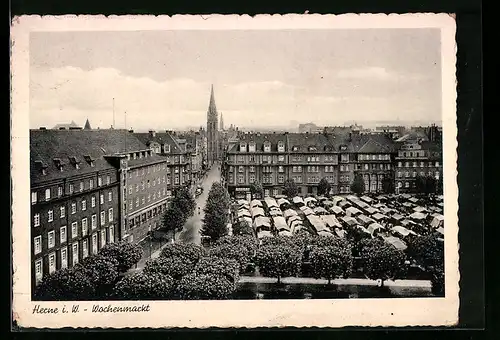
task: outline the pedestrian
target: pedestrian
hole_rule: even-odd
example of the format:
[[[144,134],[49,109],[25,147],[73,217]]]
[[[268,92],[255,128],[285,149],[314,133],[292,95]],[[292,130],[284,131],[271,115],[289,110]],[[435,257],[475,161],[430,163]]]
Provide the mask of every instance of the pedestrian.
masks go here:
[[[200,207],[198,205],[198,215],[200,215],[201,211]]]

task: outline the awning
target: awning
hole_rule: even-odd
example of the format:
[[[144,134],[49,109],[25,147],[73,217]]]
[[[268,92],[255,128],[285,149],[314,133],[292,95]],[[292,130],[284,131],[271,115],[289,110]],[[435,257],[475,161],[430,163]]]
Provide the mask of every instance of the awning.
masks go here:
[[[309,204],[311,202],[317,202],[317,200],[313,197],[306,197],[305,199],[304,197],[304,202],[305,204]]]
[[[442,227],[440,227],[435,230],[440,233],[442,235],[444,235],[444,228]]]
[[[359,208],[365,209],[371,207],[368,204],[360,200],[356,200],[358,201],[353,201],[353,205],[357,206]]]
[[[372,215],[378,213],[378,210],[372,207],[369,207],[364,209],[366,212],[367,213],[370,215]]]
[[[315,229],[318,232],[323,230],[327,230],[327,228],[324,222],[317,216],[313,215],[306,216],[308,220]]]
[[[265,237],[273,237],[272,233],[271,232],[266,230],[263,230],[259,232],[258,231],[257,236],[259,239]]]
[[[397,233],[404,237],[409,235],[411,234],[416,235],[416,233],[411,230],[409,230],[401,226],[396,226],[391,229],[392,232]]]
[[[338,206],[343,208],[348,207],[352,206],[351,205],[350,202],[343,200],[344,201],[339,201],[341,202],[337,203]]]
[[[405,242],[400,239],[396,237],[391,236],[389,237],[385,237],[383,238],[385,242],[392,245],[397,249],[401,251],[403,251],[407,249],[407,246]]]
[[[251,218],[244,216],[243,217],[239,217],[238,220],[242,221],[246,221],[247,222],[249,226],[251,226],[253,221],[252,220]]]
[[[338,206],[334,206],[330,208],[330,211],[337,215],[341,214],[345,214],[344,210],[340,207]]]
[[[336,227],[335,232],[336,233],[338,237],[343,238],[345,237],[346,231],[341,229],[337,229]]]
[[[434,228],[436,228],[443,227],[444,221],[444,216],[439,214],[435,216],[431,222],[431,226]]]
[[[280,231],[279,234],[280,236],[284,236],[289,237],[293,236],[293,235],[290,231],[284,230],[282,231]]]
[[[413,203],[417,203],[419,201],[416,197],[412,197],[407,200]]]
[[[324,200],[322,203],[324,207],[331,207],[335,205],[336,204],[332,201],[327,199],[328,200]]]
[[[356,196],[352,195],[349,195],[345,198],[348,200],[352,202],[357,201],[360,199]]]
[[[287,224],[284,218],[280,216],[277,216],[272,218],[274,225],[277,230],[290,230],[290,228]]]
[[[245,210],[242,209],[237,212],[237,217],[242,217],[246,216],[248,217],[252,217],[251,213],[249,212],[251,211]]]
[[[280,207],[285,204],[291,205],[290,204],[290,203],[287,199],[283,198],[279,198],[277,201],[277,203]]]
[[[315,215],[314,214],[313,210],[307,207],[304,209],[302,209],[302,212],[305,213],[303,214],[307,216],[311,215]]]
[[[373,234],[373,232],[380,229],[384,229],[384,227],[378,223],[374,222],[376,223],[372,223],[368,226],[367,230],[372,234]]]
[[[258,216],[265,216],[265,214],[264,210],[260,207],[255,207],[251,209],[251,214],[253,218],[254,216],[254,218]]]
[[[302,221],[301,217],[297,215],[294,215],[290,216],[287,220],[289,225],[291,225],[293,221]]]
[[[364,225],[370,224],[376,222],[373,219],[365,215],[358,215],[357,218],[360,223]]]
[[[323,231],[319,231],[318,234],[320,236],[332,237],[334,236],[330,231],[322,230]]]
[[[339,196],[334,196],[332,199],[332,200],[336,206],[339,202],[340,202],[344,200],[344,198]]]
[[[354,216],[363,213],[360,210],[355,207],[350,207],[346,209],[346,214],[350,216]]]
[[[252,200],[250,205],[252,208],[255,207],[263,207],[263,205],[261,201],[259,200],[253,199],[255,200]]]
[[[426,212],[427,210],[426,208],[421,206],[416,206],[418,207],[414,207],[413,210],[416,212]]]
[[[295,210],[291,209],[286,209],[288,210],[285,210],[283,214],[285,218],[289,218],[289,217],[298,215],[298,214]]]
[[[342,226],[341,224],[334,215],[321,215],[320,218],[328,227],[332,228],[337,227],[341,228]]]
[[[402,205],[406,207],[409,207],[410,208],[414,206],[412,203],[408,202],[404,202]]]
[[[270,215],[273,216],[283,216],[283,214],[281,210],[277,209],[271,209],[269,212]]]
[[[355,218],[348,216],[345,216],[341,217],[342,222],[346,223],[347,225],[352,226],[358,224],[357,220]]]
[[[418,220],[422,220],[426,218],[426,214],[419,212],[415,212],[413,213],[409,216],[411,219]]]
[[[241,199],[237,201],[238,205],[249,205],[249,202],[245,200]]]
[[[260,217],[255,218],[254,220],[254,224],[256,228],[260,228],[264,227],[269,228],[271,227],[270,221],[268,217],[258,216]]]
[[[371,216],[374,220],[379,221],[383,220],[388,218],[389,217],[383,214],[377,213],[376,213]]]
[[[399,221],[403,219],[404,217],[401,215],[397,213],[391,216],[391,217],[396,220]]]
[[[305,204],[303,199],[300,197],[298,196],[294,196],[292,200],[294,204],[298,205],[301,204]]]
[[[265,202],[268,207],[269,208],[274,207],[279,208],[279,207],[275,199],[270,197],[265,197],[264,200]]]
[[[360,199],[365,202],[370,204],[373,200],[369,197],[367,196],[362,196]]]
[[[328,211],[321,207],[315,207],[313,210],[314,213],[319,215],[324,214],[328,214]]]

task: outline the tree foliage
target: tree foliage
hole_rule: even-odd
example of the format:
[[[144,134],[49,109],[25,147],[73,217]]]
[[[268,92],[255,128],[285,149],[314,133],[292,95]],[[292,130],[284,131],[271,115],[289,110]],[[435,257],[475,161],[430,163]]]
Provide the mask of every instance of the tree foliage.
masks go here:
[[[98,254],[86,258],[76,265],[74,269],[82,272],[82,274],[86,276],[95,289],[96,294],[102,297],[107,294],[108,290],[115,284],[119,276],[118,267],[118,260]]]
[[[431,271],[431,290],[434,295],[439,296],[444,296],[445,294],[445,280],[444,267],[443,265],[439,265],[434,267]]]
[[[240,272],[244,272],[250,262],[252,262],[254,256],[257,248],[257,243],[256,238],[251,236],[242,235],[240,236],[226,236],[221,238],[213,244],[209,251],[209,255],[213,257],[236,260],[239,265]]]
[[[408,244],[407,252],[408,256],[412,258],[419,264],[427,268],[428,267],[442,265],[444,262],[444,248],[442,242],[440,242],[431,234],[423,236],[414,237],[409,240],[411,240]]]
[[[205,255],[205,249],[197,244],[177,242],[175,243],[171,243],[165,246],[160,253],[160,257],[165,257],[169,258],[174,257],[182,257],[188,259],[191,263],[196,264],[201,257]]]
[[[215,257],[202,257],[195,267],[194,272],[199,275],[213,275],[211,276],[221,275],[231,283],[236,284],[239,278],[239,272],[240,264],[236,260],[227,258]]]
[[[187,187],[180,187],[175,190],[171,201],[163,217],[163,228],[166,230],[174,232],[174,233],[181,230],[189,217],[193,215],[196,208],[196,203],[191,193]]]
[[[184,300],[220,300],[229,298],[235,290],[235,285],[221,275],[201,274],[193,273],[183,277],[179,282],[177,286],[177,293],[178,297]]]
[[[437,188],[437,183],[435,178],[431,176],[423,176],[417,175],[415,178],[415,189],[417,193],[422,194],[426,194],[426,195],[435,193]]]
[[[250,191],[252,195],[252,199],[253,198],[255,194],[260,194],[261,196],[263,192],[263,188],[261,184],[262,183],[255,181],[257,182],[253,182],[255,183],[250,184]]]
[[[194,270],[196,262],[193,261],[186,256],[173,256],[169,257],[162,256],[149,260],[146,264],[144,270],[143,270],[145,274],[156,274],[167,275],[171,277],[175,280],[180,280],[184,276],[190,273]]]
[[[203,221],[203,226],[201,230],[201,235],[210,237],[211,240],[214,241],[228,234],[228,230],[227,225],[229,220],[228,217],[228,212],[230,204],[230,199],[227,190],[218,182],[214,182],[210,190],[204,210],[205,214]]]
[[[93,298],[95,291],[91,281],[85,274],[84,271],[64,268],[44,277],[43,278],[36,288],[34,294],[35,300],[50,301],[69,301],[73,300],[78,301],[85,300],[89,300]]]
[[[121,241],[116,243],[109,243],[104,246],[98,253],[102,256],[116,260],[118,264],[117,269],[119,273],[123,273],[129,270],[133,265],[137,264],[142,257],[143,253],[143,249],[139,246],[141,245],[129,243],[125,241]]]
[[[124,277],[114,286],[114,296],[119,299],[132,300],[152,300],[171,299],[174,287],[174,279],[170,276],[159,273],[150,273],[138,272]]]
[[[291,276],[296,276],[298,273],[300,268],[302,256],[300,249],[296,246],[290,238],[275,237],[264,239],[256,254],[256,263],[259,268],[259,272],[266,277],[276,277],[279,283],[282,277]]]
[[[353,260],[351,248],[348,242],[340,238],[322,237],[322,239],[318,244],[313,245],[309,256],[312,267],[313,276],[316,278],[327,278],[330,284],[330,280],[340,277],[347,278],[351,274],[353,265]]]
[[[375,280],[379,279],[382,280],[382,285],[385,280],[398,278],[402,273],[402,269],[404,268],[405,260],[405,254],[391,245],[377,238],[367,241],[361,251],[361,256],[366,276],[371,279]]]
[[[391,194],[395,192],[395,190],[394,179],[390,177],[386,176],[384,176],[384,178],[382,180],[382,189],[385,194]]]
[[[233,225],[233,235],[254,235],[254,231],[253,229],[245,219],[241,219],[234,224]]]
[[[288,196],[289,197],[293,197],[297,195],[298,193],[298,188],[296,184],[293,180],[294,179],[287,179],[284,183],[284,187],[283,191],[284,195]]]
[[[322,178],[318,184],[318,186],[317,191],[319,195],[325,195],[329,194],[331,189],[331,185],[330,184],[326,178]]]
[[[365,185],[364,180],[361,174],[357,173],[356,173],[353,181],[351,184],[351,191],[359,195],[360,194],[362,194],[365,190]]]

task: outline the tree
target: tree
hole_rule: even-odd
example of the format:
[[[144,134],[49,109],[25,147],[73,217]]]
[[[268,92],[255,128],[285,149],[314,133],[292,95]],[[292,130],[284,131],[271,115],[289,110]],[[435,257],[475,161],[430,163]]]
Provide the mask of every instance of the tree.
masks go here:
[[[171,257],[161,256],[147,261],[147,262],[143,271],[146,274],[156,274],[167,275],[171,277],[175,280],[180,280],[184,276],[190,273],[194,270],[196,262],[193,261],[186,256],[173,256]]]
[[[444,194],[443,193],[443,176],[439,176],[438,180],[437,178],[436,189],[436,193],[440,195]]]
[[[255,183],[250,184],[250,190],[252,197],[252,199],[255,198],[255,194],[257,194],[262,195],[263,191],[263,187],[262,187],[261,183],[257,182],[253,182]]]
[[[444,296],[445,292],[445,281],[444,266],[442,265],[438,265],[431,270],[431,290],[434,295],[439,296]]]
[[[35,290],[34,296],[35,300],[50,301],[73,301],[90,300],[94,295],[95,291],[91,281],[85,274],[84,271],[64,268],[44,277]]]
[[[259,268],[259,272],[266,277],[276,277],[278,281],[276,282],[280,283],[282,277],[291,276],[296,276],[299,271],[302,257],[301,250],[293,244],[293,241],[278,237],[268,238],[269,240],[264,241],[258,250],[256,256],[256,263]]]
[[[118,261],[115,259],[98,254],[98,255],[91,256],[84,259],[74,267],[74,270],[81,271],[83,275],[87,277],[94,289],[97,297],[106,298],[119,277],[118,268]]]
[[[173,197],[163,217],[163,228],[168,231],[172,231],[175,240],[175,233],[181,230],[189,217],[193,215],[196,207],[196,203],[192,195],[189,190],[185,187],[180,187],[175,190]]]
[[[102,248],[99,252],[100,255],[113,259],[117,261],[118,265],[117,269],[119,273],[123,273],[129,270],[133,265],[137,264],[142,257],[143,253],[143,249],[137,244],[132,244],[125,241],[121,241],[116,243],[109,243]]]
[[[255,254],[257,247],[256,238],[249,236],[225,236],[214,243],[209,252],[209,256],[211,257],[234,260],[238,262],[240,272],[244,272],[247,268],[248,264],[251,262]]]
[[[160,257],[165,257],[169,258],[174,257],[178,257],[185,258],[191,262],[191,263],[196,264],[201,257],[205,255],[205,250],[200,246],[196,244],[178,242],[173,244],[171,243],[165,246],[160,253]]]
[[[312,265],[312,270],[314,278],[326,278],[329,285],[332,279],[339,277],[348,278],[352,272],[353,262],[352,252],[349,243],[342,239],[338,238],[324,237],[329,239],[328,245],[314,245],[310,253],[310,261]]]
[[[294,179],[287,179],[284,183],[284,187],[283,191],[284,195],[288,196],[289,197],[293,197],[297,196],[298,192],[298,188],[296,184],[293,180]]]
[[[203,274],[192,273],[183,277],[179,282],[177,286],[177,293],[178,297],[184,300],[220,300],[229,298],[235,290],[236,286],[221,275]]]
[[[384,176],[382,180],[382,189],[385,194],[391,194],[395,192],[395,190],[394,179],[390,177]]]
[[[359,195],[363,193],[365,190],[365,185],[364,180],[361,174],[357,173],[356,173],[353,181],[351,184],[351,191]]]
[[[249,235],[253,236],[254,235],[254,231],[253,229],[245,219],[240,219],[238,222],[233,225],[233,235]]]
[[[437,182],[435,178],[431,176],[427,176],[426,178],[425,185],[425,193],[429,195],[434,194],[436,193],[437,189]]]
[[[217,257],[202,257],[195,267],[194,272],[199,275],[221,275],[230,282],[236,284],[239,278],[239,272],[240,264],[236,260],[232,259]]]
[[[326,178],[322,178],[318,184],[318,188],[317,191],[319,195],[325,195],[329,194],[331,189],[331,185],[330,184]]]
[[[115,286],[113,293],[116,298],[127,300],[152,300],[171,299],[174,287],[174,280],[172,277],[158,273],[150,273],[139,272],[123,277]]]
[[[230,205],[230,199],[226,189],[219,183],[215,182],[211,187],[204,210],[205,214],[203,221],[203,226],[201,230],[201,235],[210,237],[211,240],[214,241],[228,234],[228,230],[227,225],[229,220],[228,212]]]
[[[431,234],[422,236],[412,238],[408,244],[407,252],[408,256],[414,259],[418,264],[427,268],[436,266],[443,265],[444,261],[444,248],[442,242],[440,242]]]
[[[375,280],[380,279],[382,287],[385,280],[394,279],[398,277],[402,272],[402,268],[404,268],[405,261],[405,257],[404,253],[393,246],[380,239],[376,238],[367,241],[361,252],[361,256],[366,276],[371,279]]]

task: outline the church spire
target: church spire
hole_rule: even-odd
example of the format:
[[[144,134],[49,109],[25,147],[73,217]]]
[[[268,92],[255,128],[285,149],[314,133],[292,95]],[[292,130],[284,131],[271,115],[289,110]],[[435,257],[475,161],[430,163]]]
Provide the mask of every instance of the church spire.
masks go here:
[[[213,85],[212,83],[211,90],[210,100],[209,104],[208,113],[209,116],[213,116],[213,115],[217,116],[217,109],[216,107],[214,93]]]
[[[84,129],[88,130],[92,129],[91,128],[88,118],[87,118],[84,128]]]
[[[223,115],[221,112],[220,117],[220,130],[224,130],[224,126]]]

